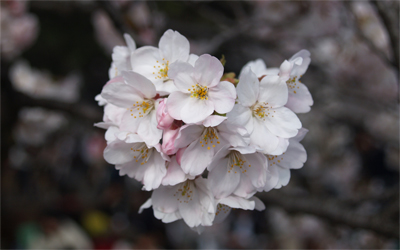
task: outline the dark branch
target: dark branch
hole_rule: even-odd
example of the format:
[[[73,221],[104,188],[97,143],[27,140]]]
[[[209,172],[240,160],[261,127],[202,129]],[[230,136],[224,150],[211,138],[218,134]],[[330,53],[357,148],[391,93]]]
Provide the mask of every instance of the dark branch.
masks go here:
[[[389,219],[382,214],[371,216],[364,216],[346,207],[344,203],[332,198],[313,197],[309,196],[290,195],[278,190],[268,192],[257,196],[266,204],[271,205],[275,205],[281,207],[287,211],[293,213],[306,213],[314,215],[336,224],[341,224],[356,228],[371,230],[382,235],[392,238],[399,238],[399,224],[395,221]]]

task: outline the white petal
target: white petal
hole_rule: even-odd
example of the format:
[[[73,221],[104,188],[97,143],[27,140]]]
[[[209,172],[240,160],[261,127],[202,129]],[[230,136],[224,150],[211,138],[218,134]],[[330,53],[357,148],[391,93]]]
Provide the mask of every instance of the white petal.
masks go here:
[[[151,207],[152,205],[152,201],[150,197],[144,204],[141,204],[143,205],[139,208],[139,212],[137,213],[141,214],[143,210]]]
[[[240,182],[238,187],[234,192],[234,194],[240,197],[246,198],[250,198],[251,197],[257,192],[256,188],[252,185],[252,183],[250,179],[247,175],[241,175]]]
[[[146,99],[150,99],[154,97],[156,94],[156,89],[152,82],[146,78],[139,74],[132,71],[124,71],[123,70],[122,75],[124,78],[126,83],[134,88],[138,91],[141,92]]]
[[[234,86],[231,82],[223,81],[213,88],[210,88],[208,93],[209,99],[214,105],[214,107],[215,111],[221,114],[224,114],[232,110],[233,107],[235,103],[236,97],[236,91]]]
[[[287,103],[288,97],[288,88],[286,83],[284,82],[280,82],[279,80],[279,76],[267,76],[262,79],[262,80],[260,84],[260,89],[259,102],[269,103],[268,104],[268,105],[273,107],[273,108],[277,107],[281,107],[285,105]]]
[[[131,56],[131,62],[132,70],[136,72],[141,73],[139,69],[143,66],[152,67],[156,66],[156,62],[157,60],[161,60],[160,55],[159,49],[151,46],[144,46],[134,51]]]
[[[174,83],[178,90],[184,93],[190,93],[189,89],[192,89],[192,86],[195,86],[197,83],[193,77],[192,76],[194,70],[193,66],[188,63],[180,61],[178,61],[171,64],[168,71],[168,76],[175,81],[174,82]]]
[[[167,103],[167,111],[171,117],[172,117],[177,120],[182,120],[181,115],[181,111],[184,106],[188,101],[190,98],[188,95],[180,92],[174,92],[169,95]]]
[[[156,111],[154,110],[149,113],[149,114],[142,118],[141,122],[138,128],[137,133],[141,136],[148,146],[153,146],[159,143],[161,139],[162,135],[162,130],[158,129],[157,126]]]
[[[177,60],[187,61],[187,60],[189,56],[189,51],[190,47],[189,42],[185,37],[178,32],[168,29],[163,35],[160,39],[159,44],[159,48],[163,56],[171,63],[176,61]]]
[[[268,167],[269,173],[268,178],[266,183],[264,187],[263,188],[264,191],[267,192],[274,188],[278,183],[279,181],[279,176],[278,167],[274,165]]]
[[[241,104],[246,107],[249,107],[255,104],[258,98],[259,92],[259,88],[260,84],[257,77],[250,69],[251,68],[247,68],[241,73],[237,87],[237,92],[238,98]]]
[[[135,42],[130,35],[125,33],[124,36],[125,41],[127,45],[131,52],[135,51],[136,49],[136,44]]]
[[[255,209],[259,211],[261,211],[265,209],[265,206],[262,201],[258,198],[254,196],[248,199],[251,201],[254,201],[255,203]]]
[[[277,189],[281,188],[282,186],[286,186],[288,183],[290,179],[290,170],[285,168],[282,168],[278,166],[276,168],[278,172],[279,176],[279,180],[277,184],[274,188]]]
[[[131,149],[132,145],[124,142],[125,141],[115,140],[108,144],[104,151],[104,157],[107,162],[111,164],[123,164],[133,160],[134,158],[134,153]]]
[[[178,192],[179,185],[171,187],[169,186],[162,186],[157,189],[153,191],[151,198],[153,203],[153,208],[159,210],[160,212],[167,213],[172,213],[178,210],[178,203],[177,198],[173,196]]]
[[[199,56],[194,54],[190,54],[189,57],[188,61],[187,62],[191,64],[193,67],[195,64],[195,63],[199,57]]]
[[[251,141],[250,145],[253,145],[261,149],[261,152],[267,153],[275,151],[279,143],[279,141],[278,137],[272,134],[269,130],[264,124],[264,123],[254,118],[254,124],[253,122],[254,127],[253,131],[250,136]]]
[[[271,112],[274,112],[273,117],[271,116],[266,117],[264,123],[269,130],[270,130],[272,134],[285,138],[289,138],[293,137],[297,135],[298,131],[302,126],[300,121],[296,115],[289,109],[284,107],[279,107],[281,108],[271,109]]]
[[[227,113],[228,121],[239,126],[246,128],[249,134],[252,133],[253,129],[253,122],[251,109],[247,107],[245,107],[237,103],[229,113]]]
[[[255,201],[250,200],[235,196],[230,196],[220,200],[219,203],[226,205],[232,208],[248,210],[254,210],[255,206]]]
[[[183,171],[179,164],[177,163],[176,158],[175,156],[171,157],[171,161],[168,166],[166,175],[163,179],[162,181],[162,185],[166,186],[168,185],[172,186],[180,183],[185,181],[187,179],[186,175]]]
[[[154,151],[153,154],[148,161],[148,162],[143,165],[147,168],[143,178],[143,182],[144,186],[143,189],[149,191],[155,189],[159,187],[163,179],[167,173],[167,170],[165,166],[165,161],[160,154],[160,153]]]
[[[175,147],[178,148],[182,148],[188,145],[199,138],[203,132],[204,128],[203,126],[195,125],[185,125],[181,127],[178,135],[175,142]]]
[[[286,104],[286,106],[296,113],[305,113],[309,112],[311,108],[309,107],[313,105],[313,99],[307,87],[303,84],[299,82],[297,82],[295,88],[289,90],[289,94],[288,101]]]
[[[202,121],[212,114],[214,110],[214,108],[213,103],[209,100],[202,100],[195,98],[190,98],[190,97],[186,99],[186,103],[185,104],[181,110],[181,114],[180,116],[182,121],[189,124],[192,123],[196,123]],[[170,102],[168,101],[167,106]]]
[[[244,173],[250,178],[250,179],[252,183],[255,188],[260,188],[264,186],[266,182],[267,178],[267,176],[266,171],[268,162],[266,157],[263,154],[259,153],[252,153],[254,154],[243,155],[246,159],[246,164],[250,165],[248,166],[250,167],[246,168],[247,172]]]
[[[248,62],[248,63],[244,65],[240,73],[240,76],[249,68],[255,73],[257,77],[261,77],[262,75],[266,75],[265,72],[267,69],[267,68],[264,61],[261,59],[256,59],[258,60]]]
[[[181,167],[185,173],[194,176],[204,173],[203,172],[210,163],[214,154],[214,148],[210,147],[207,148],[206,146],[202,147],[203,144],[199,143],[199,139],[191,143],[184,153],[181,160]]]
[[[206,118],[203,122],[203,126],[206,127],[215,127],[219,125],[225,120],[228,118],[226,117],[225,117],[217,115],[210,115],[210,116]]]
[[[216,58],[210,55],[206,54],[202,55],[201,55],[195,63],[194,72],[194,77],[199,84],[203,86],[206,86],[210,88],[215,86],[219,83],[221,78],[223,74],[224,69],[220,61]]]
[[[141,103],[143,101],[143,97],[142,97],[140,92],[139,92],[134,88],[128,85],[121,81],[122,82],[114,82],[106,84],[103,88],[101,95],[108,102],[120,107],[126,108],[131,106],[138,101],[139,102]]]
[[[221,159],[215,163],[215,167],[209,173],[208,178],[210,182],[211,189],[216,199],[220,199],[228,196],[232,194],[238,186],[240,181],[241,174],[233,171],[228,172],[228,159]]]

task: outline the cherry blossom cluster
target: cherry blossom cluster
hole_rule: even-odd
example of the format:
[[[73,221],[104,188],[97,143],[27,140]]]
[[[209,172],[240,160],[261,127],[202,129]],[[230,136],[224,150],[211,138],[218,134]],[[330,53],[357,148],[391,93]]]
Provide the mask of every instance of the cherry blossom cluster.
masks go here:
[[[300,142],[307,133],[296,114],[308,112],[313,101],[309,91],[300,79],[307,69],[310,62],[310,52],[303,50],[281,64],[280,68],[267,68],[261,59],[247,63],[241,71],[237,80],[234,73],[224,73],[224,67],[220,60],[208,54],[200,55],[189,54],[189,41],[177,31],[167,30],[161,38],[158,47],[148,46],[137,48],[133,39],[128,35],[124,35],[127,46],[116,46],[113,51],[109,79],[96,99],[104,108],[103,121],[95,125],[106,129],[105,138],[108,143],[103,155],[107,162],[114,165],[121,175],[126,175],[141,182],[145,191],[153,191],[151,197],[139,210],[152,207],[155,217],[167,223],[182,219],[188,226],[197,230],[223,220],[232,209],[263,210],[265,205],[254,195],[258,192],[268,191],[287,185],[290,178],[290,169],[300,169],[308,157]]]

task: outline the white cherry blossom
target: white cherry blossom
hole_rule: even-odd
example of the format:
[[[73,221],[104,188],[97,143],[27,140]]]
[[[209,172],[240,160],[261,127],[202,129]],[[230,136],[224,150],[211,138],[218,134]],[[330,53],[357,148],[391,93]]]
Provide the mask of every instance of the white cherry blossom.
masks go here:
[[[174,92],[168,97],[167,108],[168,112],[174,119],[181,120],[186,123],[197,123],[203,121],[215,111],[221,114],[224,114],[232,110],[236,97],[236,90],[232,83],[225,81],[220,82],[223,72],[223,67],[220,61],[216,58],[206,54],[201,56],[195,63],[194,67],[188,63],[178,62],[172,64],[169,70],[169,76],[173,79],[178,91]]]
[[[173,82],[170,78],[169,73],[170,64],[179,61],[192,63],[197,59],[197,55],[189,55],[190,46],[188,40],[182,35],[179,32],[171,30],[167,30],[160,39],[158,48],[151,46],[145,46],[138,49],[132,54],[131,61],[132,70],[144,76],[154,83],[157,91],[160,95],[165,95],[173,92],[177,90]]]
[[[112,62],[111,66],[109,70],[109,78],[111,79],[113,78],[121,75],[122,71],[127,71],[132,70],[130,59],[131,59],[131,55],[136,49],[136,44],[135,42],[129,34],[124,34],[124,38],[127,45],[128,46],[115,46],[113,49],[112,58]]]
[[[243,147],[248,145],[249,141],[249,136],[246,129],[236,126],[226,121],[226,117],[212,115],[207,118],[199,125],[195,124],[182,126],[176,139],[175,144],[175,148],[182,148],[188,146],[184,153],[183,152],[181,163],[183,171],[188,174],[195,176],[201,174],[211,162],[216,152],[224,145],[241,146]]]
[[[156,98],[157,94],[154,85],[146,78],[134,72],[122,71],[122,77],[109,81],[103,88],[101,95],[107,102],[121,108],[125,108],[126,110],[123,114],[119,126],[120,130],[139,134],[145,142],[152,146],[158,144],[162,136],[162,130],[157,128],[156,110],[159,102]]]
[[[155,189],[159,187],[163,179],[167,173],[165,162],[170,160],[169,157],[163,154],[159,144],[153,147],[149,147],[137,134],[127,133],[128,134],[119,133],[117,139],[109,143],[104,151],[104,158],[108,163],[116,165],[116,169],[120,171],[120,175],[127,175],[140,181],[144,184],[144,190],[150,190]]]
[[[237,87],[237,91],[239,103],[235,105],[232,111],[227,114],[228,120],[246,128],[250,134],[251,144],[261,152],[266,153],[275,153],[280,154],[285,151],[287,144],[281,138],[287,139],[295,136],[301,127],[301,123],[297,116],[289,109],[283,106],[287,103],[288,91],[286,84],[277,75],[265,76],[260,82],[255,74],[248,67],[241,75]]]

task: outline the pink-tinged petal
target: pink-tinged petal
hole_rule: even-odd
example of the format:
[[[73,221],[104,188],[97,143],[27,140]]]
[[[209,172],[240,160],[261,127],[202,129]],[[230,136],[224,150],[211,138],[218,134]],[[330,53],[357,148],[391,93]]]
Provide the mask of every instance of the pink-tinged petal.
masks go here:
[[[254,121],[254,127],[253,131],[250,136],[251,142],[250,144],[262,149],[261,153],[262,152],[265,153],[274,152],[276,149],[279,143],[279,139],[269,131],[269,129],[265,126],[263,122],[262,122],[257,119],[253,119]]]
[[[246,198],[246,199],[251,197],[257,192],[256,188],[252,185],[252,183],[250,179],[247,175],[241,175],[239,186],[237,188],[234,192],[233,194],[240,197]]]
[[[264,123],[267,128],[271,131],[271,133],[277,136],[285,138],[290,138],[296,136],[298,132],[302,125],[296,114],[289,109],[284,107],[273,109],[270,111],[275,115],[266,117]]]
[[[228,196],[232,194],[238,186],[240,181],[241,173],[239,172],[235,173],[234,171],[228,171],[228,159],[222,159],[216,162],[216,166],[209,173],[208,178],[210,182],[210,186],[213,193],[216,199],[220,199]]]
[[[139,209],[138,213],[141,214],[143,210],[151,207],[152,205],[152,201],[150,197],[143,205],[142,203],[142,205]]]
[[[262,103],[268,103],[268,106],[271,106],[272,108],[284,106],[287,102],[288,98],[288,88],[286,83],[279,78],[279,76],[267,76],[262,79],[262,80],[260,84],[260,89],[259,102]]]
[[[107,162],[111,164],[123,164],[133,160],[134,154],[135,153],[131,150],[132,144],[128,144],[123,141],[117,140],[115,140],[108,144],[104,151],[104,157]]]
[[[189,97],[181,110],[181,115],[182,121],[188,124],[192,123],[196,123],[204,120],[213,113],[214,109],[214,107],[213,103],[209,100],[202,100],[195,98],[191,98]]]
[[[171,186],[181,183],[187,180],[186,174],[185,174],[180,166],[176,160],[176,157],[172,156],[174,157],[171,157],[171,162],[168,163],[167,172],[166,176],[163,179],[161,184],[164,186],[170,185]]]
[[[144,187],[143,188],[144,190],[149,191],[157,188],[160,186],[163,179],[167,173],[167,170],[165,166],[165,161],[160,154],[160,153],[153,151],[153,156],[151,156],[147,163],[143,164],[147,169],[144,175],[143,180]]]
[[[181,115],[181,111],[182,109],[190,99],[189,95],[185,94],[181,92],[174,92],[169,95],[167,103],[167,111],[171,117],[172,117],[177,120],[182,120]]]
[[[204,127],[199,125],[185,125],[180,128],[179,133],[176,139],[175,143],[175,147],[177,148],[181,148],[185,147],[200,137],[204,129]]]
[[[283,186],[286,186],[288,183],[290,179],[290,170],[285,168],[277,167],[276,168],[277,172],[278,170],[279,179],[274,189],[279,189]]]
[[[176,153],[176,152],[180,149],[175,147],[175,142],[177,138],[179,133],[179,129],[165,129],[163,133],[162,147],[161,147],[163,152],[168,155],[172,155]]]
[[[255,209],[259,211],[261,211],[265,210],[265,206],[263,202],[258,198],[254,196],[248,199],[250,201],[254,201],[255,203]]]
[[[156,114],[155,110],[154,110],[149,113],[149,114],[142,118],[142,119],[137,131],[138,135],[145,141],[148,146],[153,146],[159,143],[162,137],[162,130],[158,129],[157,126]]]
[[[195,63],[194,72],[194,77],[199,84],[203,86],[208,86],[206,87],[211,88],[215,86],[219,83],[224,71],[223,65],[221,63],[217,58],[207,54],[204,54],[199,57]]]
[[[137,90],[137,91],[141,92],[146,99],[150,99],[154,97],[156,94],[156,89],[152,82],[143,76],[139,74],[132,71],[124,71],[123,70],[122,75],[124,78],[126,83]]]
[[[263,154],[259,153],[256,153],[252,154],[242,155],[244,156],[249,167],[245,169],[248,171],[244,173],[250,178],[252,183],[255,188],[260,188],[264,186],[266,182],[267,178],[266,171],[268,162],[266,157]]]
[[[298,81],[294,87],[295,88],[290,88],[289,93],[288,101],[285,106],[292,110],[293,112],[298,113],[305,113],[309,112],[311,108],[309,107],[313,105],[313,99],[307,87],[303,84],[299,82]]]
[[[258,79],[256,75],[249,69],[251,68],[246,68],[241,74],[239,80],[239,82],[236,88],[237,88],[237,92],[238,98],[241,104],[246,107],[249,107],[255,104],[258,98],[259,94],[259,88],[260,84]]]
[[[245,199],[241,197],[233,196],[229,196],[225,198],[223,198],[218,202],[220,203],[228,206],[232,208],[248,210],[254,210],[255,206],[255,201],[253,201],[249,199]]]
[[[239,126],[245,127],[249,134],[251,134],[253,130],[253,125],[252,112],[250,108],[242,106],[243,105],[238,104],[237,103],[229,113],[227,113],[228,121]]]
[[[103,88],[101,95],[108,102],[122,108],[132,107],[132,105],[138,101],[138,102],[142,102],[143,101],[143,97],[142,97],[140,92],[138,93],[136,89],[128,85],[123,82],[111,82],[113,83],[106,84]]]
[[[160,102],[159,100],[159,104],[156,111],[156,116],[158,124],[157,127],[159,129],[168,129],[172,124],[174,120],[168,113],[166,110],[166,106],[167,98],[163,98]]]
[[[177,60],[187,61],[187,60],[189,56],[189,50],[190,48],[189,41],[182,35],[179,32],[171,30],[167,30],[160,39],[159,44],[159,48],[161,52],[161,53],[164,57],[166,59],[171,63]]]
[[[214,107],[215,111],[221,114],[224,114],[232,110],[233,107],[235,103],[236,97],[236,90],[233,84],[229,82],[225,81],[223,81],[213,88],[210,88],[208,94],[209,99],[214,105]]]
[[[267,180],[265,185],[263,188],[264,191],[267,192],[274,188],[277,185],[279,181],[279,174],[278,169],[279,167],[274,166],[276,165],[271,165],[273,166],[269,166],[268,170],[269,172]]]
[[[136,44],[135,42],[130,35],[125,33],[124,35],[123,35],[128,48],[130,48],[128,49],[132,52],[136,50]]]
[[[190,93],[189,89],[190,89],[194,88],[191,86],[196,86],[197,82],[195,80],[192,76],[194,70],[193,66],[188,63],[180,61],[179,61],[172,63],[169,68],[168,73],[169,78],[174,80],[175,85],[178,90],[184,93]]]
[[[204,127],[215,127],[219,125],[225,120],[228,118],[226,117],[225,117],[217,115],[212,115],[208,117],[202,123]]]
[[[214,148],[210,147],[207,148],[206,146],[202,147],[202,144],[200,144],[198,139],[190,144],[188,148],[185,151],[182,157],[181,162],[181,166],[184,172],[187,174],[194,176],[201,174],[211,162],[212,158],[214,155]]]
[[[160,212],[167,213],[172,213],[178,210],[178,201],[176,197],[173,196],[178,192],[178,186],[162,186],[157,189],[154,190],[151,197],[153,205],[153,208],[159,210]]]

